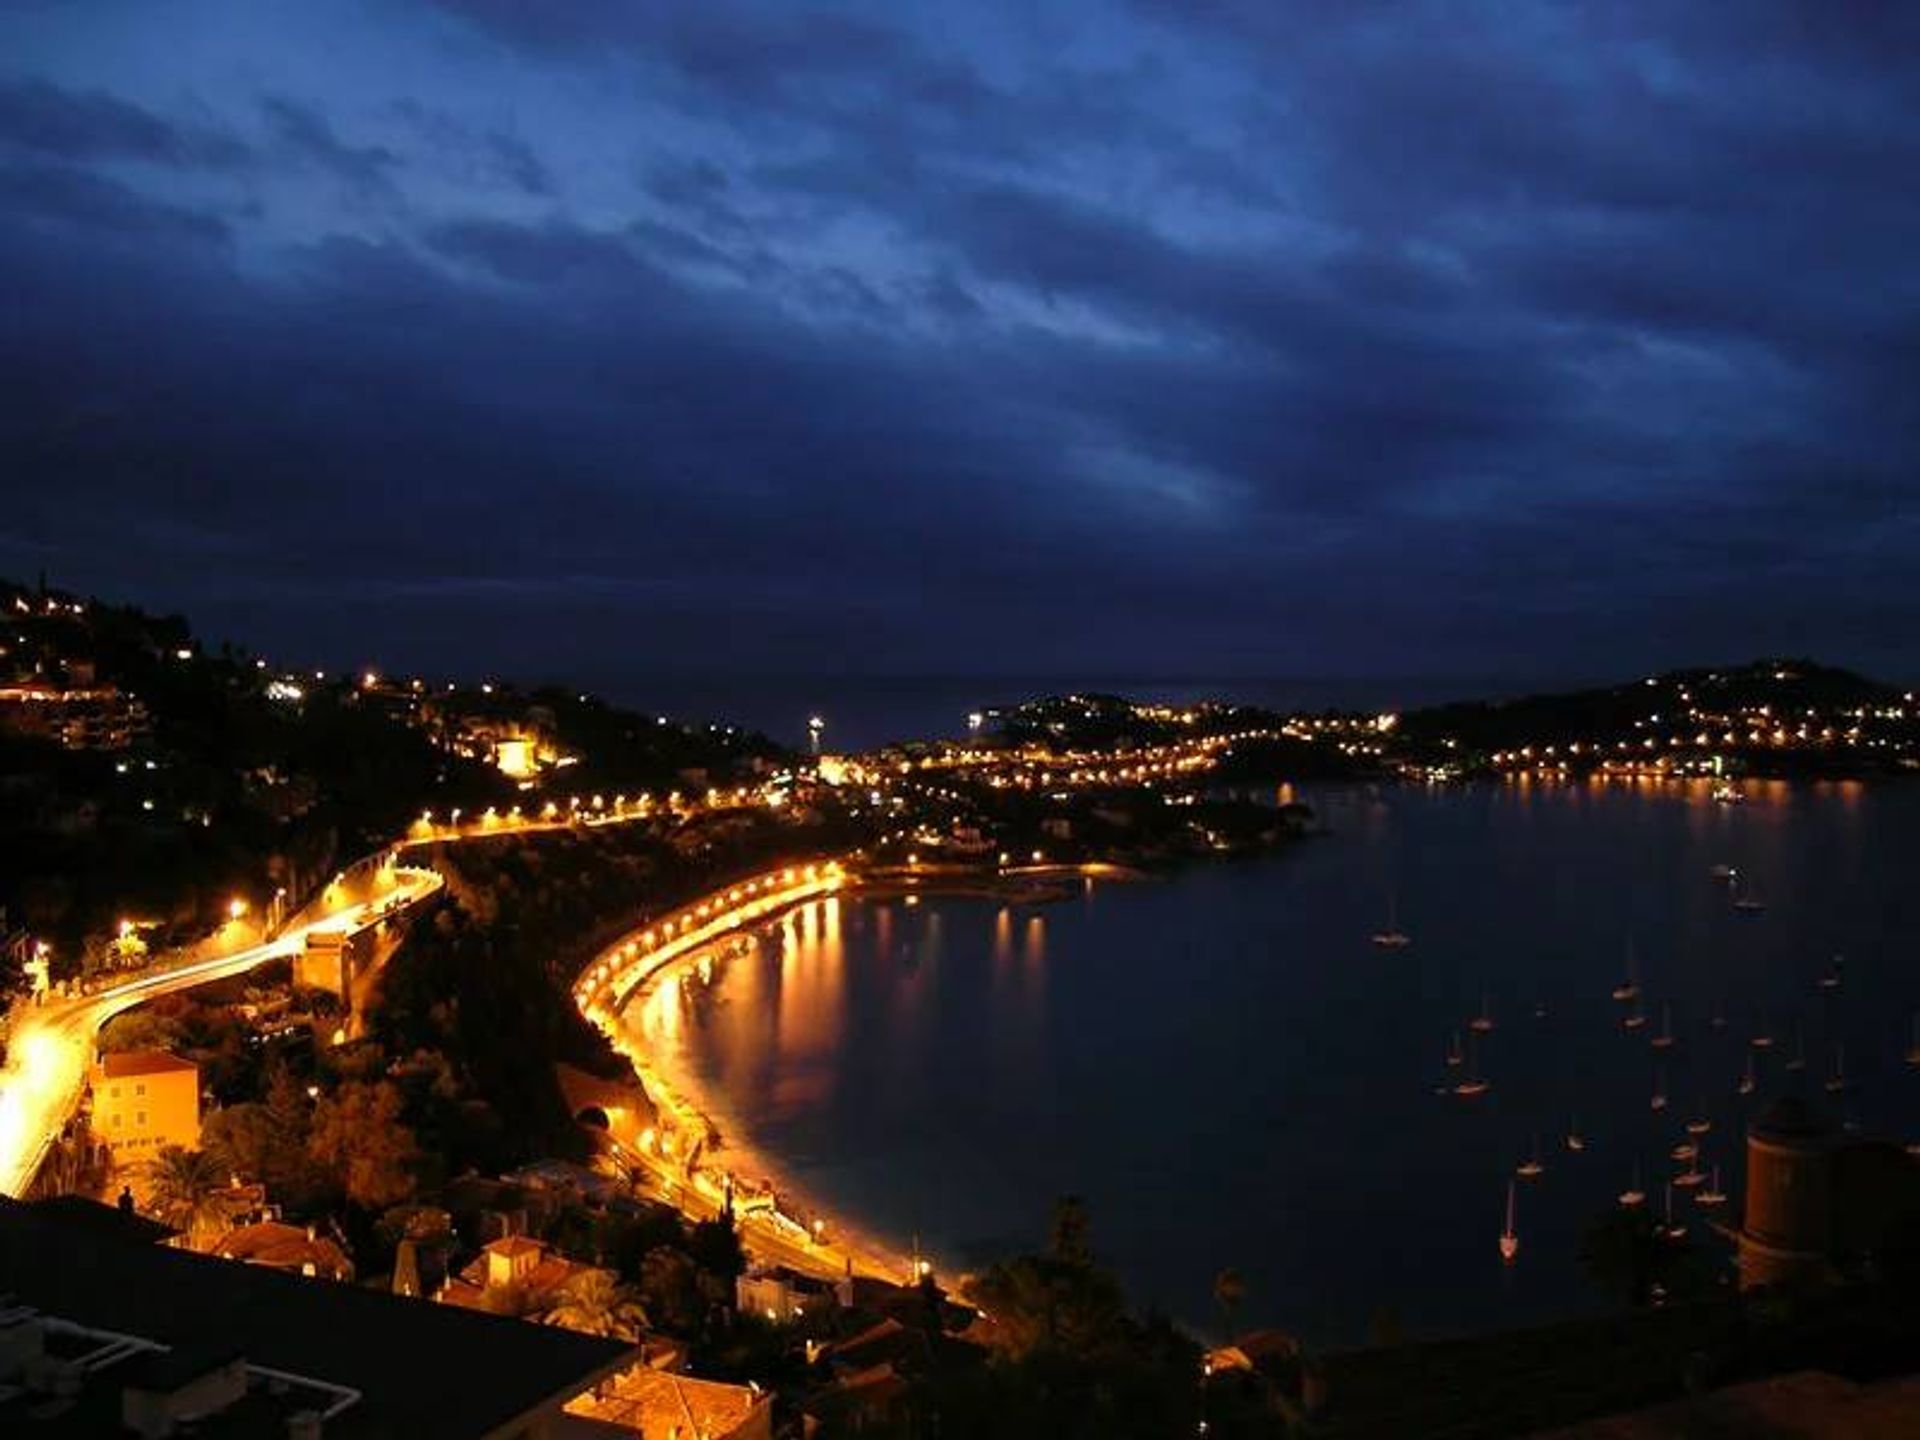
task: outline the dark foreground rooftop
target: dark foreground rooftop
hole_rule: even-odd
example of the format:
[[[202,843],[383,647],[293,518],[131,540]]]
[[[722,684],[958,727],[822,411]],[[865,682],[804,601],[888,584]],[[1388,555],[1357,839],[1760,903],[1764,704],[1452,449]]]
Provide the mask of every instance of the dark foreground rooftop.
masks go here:
[[[53,1395],[0,1392],[0,1433],[25,1437],[131,1433],[98,1428],[103,1415],[122,1416],[122,1392],[139,1384],[171,1385],[164,1371],[235,1358],[256,1371],[254,1391],[232,1417],[262,1408],[258,1371],[284,1372],[330,1402],[325,1437],[487,1437],[508,1433],[524,1418],[563,1402],[632,1362],[633,1347],[617,1342],[156,1246],[74,1219],[72,1206],[46,1208],[0,1198],[0,1309],[37,1312],[55,1327],[79,1327],[153,1342],[153,1347],[91,1372],[65,1407]],[[54,1333],[49,1350],[80,1344],[71,1333]],[[218,1425],[201,1425],[197,1435],[228,1433]]]

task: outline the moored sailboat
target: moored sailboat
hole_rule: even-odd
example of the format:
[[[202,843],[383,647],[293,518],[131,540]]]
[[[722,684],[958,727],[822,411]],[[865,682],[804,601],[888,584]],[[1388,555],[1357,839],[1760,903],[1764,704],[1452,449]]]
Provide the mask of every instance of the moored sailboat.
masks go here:
[[[1536,1179],[1544,1172],[1544,1168],[1539,1137],[1536,1133],[1531,1154],[1520,1162],[1516,1168],[1516,1173],[1520,1178],[1529,1180]]]
[[[1834,1054],[1834,1068],[1824,1083],[1824,1089],[1831,1094],[1843,1093],[1849,1086],[1845,1074],[1845,1055],[1844,1044],[1836,1042]]]
[[[1612,992],[1612,999],[1624,1002],[1634,1000],[1640,994],[1637,973],[1637,958],[1633,942],[1629,940],[1627,950],[1626,977],[1621,984],[1615,986]]]
[[[1469,1029],[1477,1033],[1488,1033],[1496,1028],[1490,1009],[1490,996],[1483,991],[1481,1010],[1469,1021]]]
[[[1656,1049],[1670,1049],[1674,1042],[1671,1024],[1671,1004],[1663,1002],[1662,1013],[1662,1027],[1650,1040],[1650,1045]]]
[[[1390,892],[1389,898],[1387,922],[1384,928],[1373,933],[1369,939],[1375,947],[1392,949],[1405,948],[1412,943],[1411,937],[1399,928],[1397,922],[1397,897]]]
[[[1695,1192],[1695,1204],[1709,1208],[1723,1206],[1727,1200],[1727,1195],[1720,1189],[1719,1168],[1716,1164],[1712,1169],[1710,1184]]]
[[[1646,1197],[1641,1182],[1640,1164],[1636,1161],[1633,1167],[1632,1179],[1628,1188],[1618,1194],[1618,1203],[1624,1208],[1636,1208],[1643,1205]]]

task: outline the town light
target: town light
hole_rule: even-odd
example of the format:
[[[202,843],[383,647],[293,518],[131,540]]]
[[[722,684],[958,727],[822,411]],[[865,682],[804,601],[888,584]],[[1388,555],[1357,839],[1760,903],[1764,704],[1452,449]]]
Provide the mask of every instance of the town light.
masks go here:
[[[248,906],[245,900],[235,897],[229,901],[228,910],[230,919],[237,920],[246,914]]]

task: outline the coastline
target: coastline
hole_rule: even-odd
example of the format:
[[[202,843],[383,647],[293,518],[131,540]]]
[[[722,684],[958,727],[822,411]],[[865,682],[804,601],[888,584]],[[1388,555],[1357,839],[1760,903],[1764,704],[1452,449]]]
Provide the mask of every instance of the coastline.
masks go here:
[[[659,1184],[664,1198],[695,1219],[710,1218],[731,1201],[745,1241],[759,1258],[832,1280],[851,1272],[903,1284],[915,1278],[918,1261],[818,1206],[773,1158],[724,1132],[713,1117],[720,1107],[697,1080],[650,1050],[629,1012],[654,1002],[663,990],[711,962],[718,947],[755,941],[766,928],[801,906],[832,898],[848,878],[839,861],[788,868],[723,888],[615,941],[576,983],[573,994],[582,1014],[629,1064],[654,1110],[656,1123],[622,1144]],[[804,1220],[782,1211],[779,1200],[807,1204]],[[745,1172],[761,1187],[743,1194],[739,1182]]]
[[[847,1215],[822,1204],[781,1158],[754,1144],[723,1101],[687,1067],[648,1043],[638,1016],[665,991],[706,968],[729,946],[761,946],[784,918],[801,907],[849,898],[884,901],[928,895],[997,898],[1015,905],[1044,905],[1071,899],[1094,881],[1147,881],[1152,872],[1109,863],[1033,865],[1000,874],[933,866],[847,875],[830,890],[759,908],[738,923],[720,925],[641,968],[638,978],[607,1007],[575,988],[583,1012],[631,1067],[659,1117],[640,1140],[640,1157],[674,1203],[694,1214],[717,1209],[731,1192],[743,1226],[779,1262],[829,1279],[851,1272],[903,1284],[925,1273],[940,1275],[948,1289],[963,1291],[968,1276],[943,1266],[924,1250],[904,1251]],[[740,890],[737,885],[683,908],[682,915],[704,915],[703,907]],[[609,948],[608,957],[621,954],[648,930],[634,932]]]

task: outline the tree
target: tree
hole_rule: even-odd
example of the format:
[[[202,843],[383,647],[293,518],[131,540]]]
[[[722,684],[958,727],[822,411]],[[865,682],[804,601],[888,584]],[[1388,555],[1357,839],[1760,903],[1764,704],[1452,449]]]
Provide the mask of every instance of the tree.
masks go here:
[[[1124,1338],[1125,1309],[1122,1295],[1114,1279],[1096,1267],[1071,1264],[1055,1257],[1030,1255],[999,1263],[985,1271],[974,1285],[973,1296],[991,1316],[1015,1358],[1046,1353],[1081,1361],[1102,1357]]]
[[[732,1209],[729,1204],[713,1219],[696,1223],[689,1233],[689,1253],[698,1266],[724,1280],[729,1290],[745,1268],[745,1256]]]
[[[1066,1195],[1056,1202],[1053,1219],[1051,1246],[1053,1256],[1065,1264],[1085,1266],[1092,1264],[1092,1255],[1088,1240],[1090,1221],[1084,1200],[1076,1195]]]
[[[164,1146],[146,1166],[150,1208],[157,1217],[185,1235],[190,1248],[202,1249],[220,1215],[214,1198],[225,1186],[227,1177],[218,1161],[205,1151],[172,1145]]]
[[[1223,1339],[1231,1340],[1233,1332],[1233,1319],[1246,1295],[1246,1286],[1244,1280],[1237,1270],[1230,1267],[1219,1271],[1213,1282],[1213,1297],[1221,1312],[1223,1324]]]
[[[545,1316],[547,1323],[588,1334],[632,1341],[648,1326],[646,1313],[635,1292],[621,1283],[613,1271],[595,1268],[575,1275],[563,1285]]]
[[[182,1044],[181,1028],[176,1017],[148,1006],[140,1006],[116,1017],[100,1031],[99,1047],[104,1053],[141,1050],[177,1050]]]
[[[661,1245],[647,1251],[641,1261],[638,1289],[648,1313],[669,1330],[679,1334],[690,1334],[701,1322],[702,1304],[696,1267],[685,1253],[673,1246]]]
[[[307,1151],[314,1161],[335,1175],[349,1200],[366,1209],[383,1209],[408,1199],[414,1191],[418,1148],[413,1132],[402,1120],[403,1098],[397,1087],[387,1082],[349,1082],[316,1103]]]
[[[281,1162],[288,1140],[265,1106],[257,1103],[246,1103],[222,1108],[209,1114],[202,1125],[201,1138],[202,1147],[226,1173],[248,1180],[266,1182],[272,1172],[284,1168]]]

